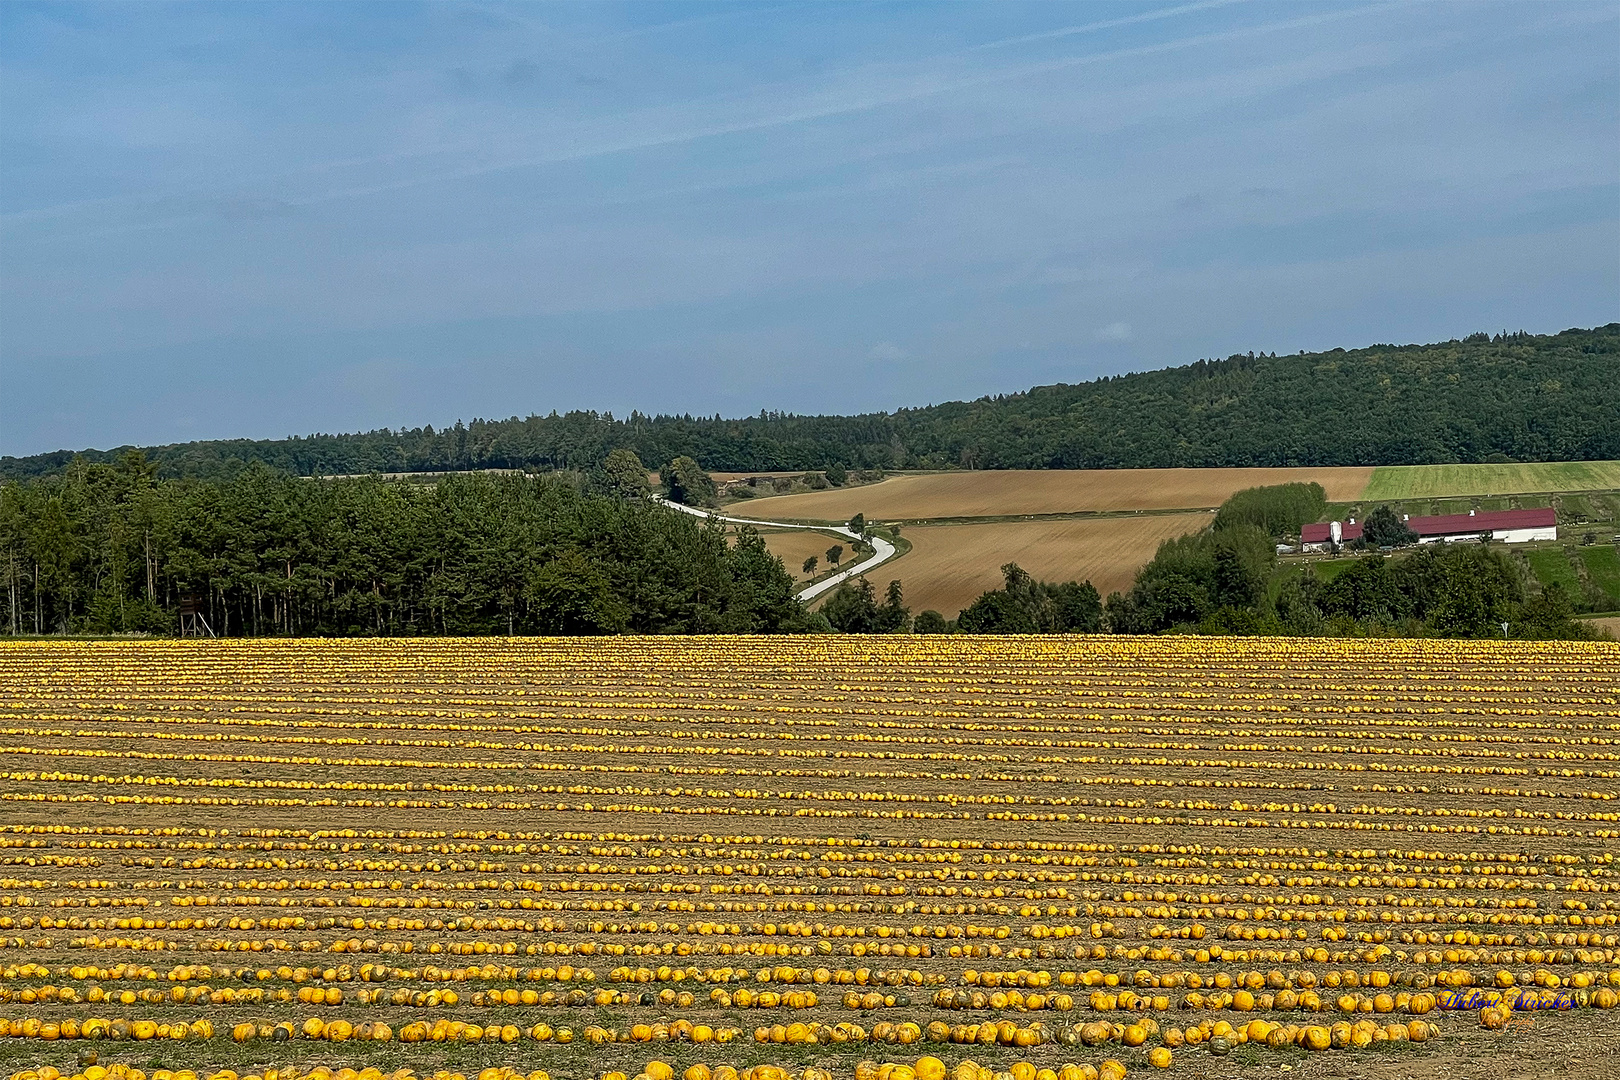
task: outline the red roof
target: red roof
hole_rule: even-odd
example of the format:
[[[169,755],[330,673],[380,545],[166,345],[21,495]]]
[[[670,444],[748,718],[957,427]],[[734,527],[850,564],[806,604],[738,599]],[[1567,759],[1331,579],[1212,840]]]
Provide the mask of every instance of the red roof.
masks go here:
[[[1435,537],[1457,535],[1472,535],[1488,531],[1494,532],[1520,529],[1554,527],[1556,523],[1556,511],[1549,507],[1433,516],[1412,517],[1406,520],[1407,526],[1420,537]],[[1330,523],[1316,523],[1303,526],[1301,539],[1305,543],[1323,543],[1330,539]],[[1346,523],[1342,524],[1342,540],[1348,542],[1361,538],[1363,530],[1362,523]]]
[[[1550,507],[1525,509],[1423,517],[1413,517],[1406,523],[1420,536],[1434,536],[1475,533],[1487,530],[1499,531],[1556,526],[1556,511]]]
[[[1305,524],[1302,529],[1302,543],[1325,543],[1331,538],[1330,523]],[[1364,527],[1359,523],[1346,523],[1341,524],[1343,542],[1349,542],[1360,538]]]

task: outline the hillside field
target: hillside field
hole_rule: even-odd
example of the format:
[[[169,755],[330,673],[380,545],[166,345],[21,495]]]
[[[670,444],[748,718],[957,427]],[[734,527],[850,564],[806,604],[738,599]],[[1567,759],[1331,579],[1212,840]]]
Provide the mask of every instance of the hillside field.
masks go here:
[[[872,1080],[1043,1080],[1150,1074],[1153,1054],[1179,1078],[1613,1077],[1607,1051],[1620,1031],[1614,751],[1620,738],[1620,644],[1418,640],[697,636],[693,637],[0,642],[3,882],[0,886],[0,1067],[95,1080],[213,1077],[394,1077],[450,1072],[486,1080]]]
[[[1001,565],[1014,561],[1039,580],[1090,580],[1104,598],[1112,591],[1128,589],[1137,571],[1150,560],[1161,542],[1207,526],[1212,515],[1202,514],[1165,514],[1107,518],[908,527],[902,535],[914,545],[909,554],[874,571],[873,582],[880,594],[889,579],[902,580],[906,604],[915,613],[932,609],[951,619],[984,592],[1002,586]]]
[[[1322,482],[1330,501],[1347,501],[1360,495],[1373,472],[1372,468],[1321,468],[1311,469],[990,470],[900,475],[867,486],[756,499],[748,503],[750,515],[777,520],[847,520],[859,511],[875,520],[898,521],[972,517],[996,517],[1087,512],[1213,508],[1240,489],[1298,481]]]
[[[846,538],[825,533],[803,530],[781,530],[773,531],[761,529],[760,533],[769,551],[781,559],[788,572],[797,581],[809,580],[801,572],[802,564],[807,557],[814,555],[819,561],[817,572],[821,572],[827,568],[825,553],[834,544],[843,545],[845,554],[844,566],[854,559],[850,541]]]
[[[1523,552],[1524,559],[1543,588],[1555,584],[1559,585],[1571,600],[1590,604],[1593,610],[1606,611],[1620,609],[1620,556],[1613,545],[1598,544],[1578,547],[1545,546]]]
[[[1474,495],[1590,491],[1620,489],[1620,460],[1530,463],[1386,466],[1376,468],[1360,498],[1368,502]],[[1329,501],[1349,501],[1340,499],[1329,493]]]
[[[1207,525],[1207,514],[1162,514],[1166,510],[1212,507],[1242,488],[1295,481],[1323,483],[1333,514],[1362,514],[1375,502],[1390,502],[1399,513],[1455,513],[1520,505],[1511,493],[1600,490],[1620,487],[1620,462],[1323,469],[1226,469],[978,471],[896,475],[872,485],[750,500],[731,509],[765,519],[842,522],[860,511],[873,520],[910,522],[903,533],[916,549],[875,572],[875,586],[901,579],[912,611],[934,609],[949,617],[1000,582],[999,566],[1013,560],[1038,577],[1057,581],[1090,579],[1102,594],[1125,588],[1163,540]],[[831,542],[779,533],[766,541],[795,574],[807,554],[821,554]],[[1608,517],[1613,499],[1569,494],[1563,500],[1567,512]],[[1004,520],[1041,515],[1086,514],[1117,515],[1144,511],[1143,517],[1081,517],[1052,521]],[[1544,579],[1561,556],[1538,555],[1536,566]],[[1608,589],[1607,566],[1599,555],[1593,578]]]

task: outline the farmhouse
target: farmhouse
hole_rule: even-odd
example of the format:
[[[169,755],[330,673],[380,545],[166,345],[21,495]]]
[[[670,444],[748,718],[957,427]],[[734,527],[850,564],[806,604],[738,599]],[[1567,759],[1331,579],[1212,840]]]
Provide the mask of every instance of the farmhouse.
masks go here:
[[[1488,538],[1496,542],[1516,543],[1534,540],[1556,540],[1556,511],[1549,507],[1501,511],[1405,518],[1405,523],[1418,537],[1419,543],[1479,541]],[[1352,520],[1344,522],[1306,524],[1302,530],[1302,546],[1304,551],[1323,551],[1332,543],[1350,543],[1363,536],[1363,525]]]

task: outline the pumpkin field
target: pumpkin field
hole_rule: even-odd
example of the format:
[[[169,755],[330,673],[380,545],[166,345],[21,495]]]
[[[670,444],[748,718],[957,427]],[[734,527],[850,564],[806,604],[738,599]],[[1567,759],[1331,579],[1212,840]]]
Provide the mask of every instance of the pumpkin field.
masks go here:
[[[424,1077],[694,1080],[1073,1080],[1142,1075],[1208,1077],[1612,1076],[1620,1031],[1620,646],[1610,643],[1216,638],[832,637],[4,642],[0,659],[0,1074],[24,1080],[151,1080]]]

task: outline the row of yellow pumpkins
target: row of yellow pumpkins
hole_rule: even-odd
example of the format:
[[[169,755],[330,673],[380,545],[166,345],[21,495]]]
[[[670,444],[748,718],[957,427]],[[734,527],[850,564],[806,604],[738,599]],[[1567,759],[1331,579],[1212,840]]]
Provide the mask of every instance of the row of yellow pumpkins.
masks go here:
[[[139,1020],[91,1018],[83,1020],[68,1018],[58,1021],[30,1017],[18,1020],[0,1020],[0,1037],[41,1039],[46,1041],[84,1039],[136,1040],[169,1039],[191,1041],[212,1038],[216,1032],[213,1023],[205,1019],[188,1022],[159,1022],[151,1020]]]
[[[482,1025],[455,1020],[413,1021],[400,1026],[396,1032],[389,1024],[378,1021],[355,1024],[345,1020],[327,1021],[312,1017],[299,1022],[242,1022],[231,1027],[231,1038],[238,1043],[261,1041],[320,1040],[331,1042],[417,1043],[428,1042],[510,1044],[526,1039],[545,1043],[570,1044],[576,1040],[575,1032],[570,1028],[538,1023],[526,1028],[511,1024]]]
[[[743,981],[793,983],[823,985],[875,985],[881,983],[892,986],[908,985],[920,986],[929,980],[929,974],[917,969],[905,968],[882,970],[863,967],[852,969],[819,967],[814,970],[786,965],[751,969],[729,967],[704,969],[664,965],[657,968],[618,967],[608,973],[608,981],[618,983],[680,982],[687,980],[722,983]]]
[[[359,1069],[344,1067],[334,1069],[321,1064],[305,1069],[297,1065],[266,1068],[262,1072],[242,1074],[229,1068],[202,1072],[189,1069],[172,1070],[160,1067],[148,1074],[139,1068],[119,1063],[104,1066],[95,1063],[95,1054],[90,1054],[81,1071],[67,1075],[50,1066],[22,1070],[10,1075],[7,1080],[470,1080],[464,1073],[442,1070],[422,1078],[410,1067],[400,1067],[386,1073],[372,1065]],[[475,1074],[476,1080],[551,1080],[549,1073],[542,1069],[525,1072],[508,1067],[492,1066]]]
[[[1234,1046],[1251,1043],[1277,1048],[1293,1046],[1313,1052],[1367,1046],[1376,1042],[1423,1043],[1439,1034],[1438,1026],[1428,1021],[1418,1020],[1380,1024],[1364,1017],[1354,1022],[1340,1021],[1330,1025],[1321,1024],[1305,1025],[1258,1020],[1236,1025],[1224,1020],[1204,1022],[1184,1029],[1169,1028],[1161,1036],[1165,1046],[1172,1047],[1206,1045],[1211,1052],[1221,1056]]]
[[[1026,1061],[1013,1062],[995,1070],[966,1058],[950,1068],[936,1056],[926,1055],[912,1063],[863,1061],[855,1066],[854,1080],[1126,1080],[1127,1066],[1112,1058],[1099,1065],[1067,1063],[1055,1068],[1038,1066]],[[622,1071],[611,1071],[601,1074],[598,1080],[777,1080],[839,1080],[831,1070],[811,1066],[796,1072],[770,1063],[741,1068],[725,1065],[693,1064],[678,1074],[673,1066],[659,1059],[646,1064],[639,1073],[629,1074]],[[1150,1056],[1149,1063],[1160,1069],[1171,1065],[1170,1051],[1160,1048],[1164,1053]]]
[[[1310,871],[1359,871],[1363,866],[1354,860],[1393,860],[1431,862],[1453,867],[1470,866],[1475,874],[1532,874],[1541,872],[1531,863],[1546,862],[1558,866],[1613,865],[1620,857],[1609,853],[1540,856],[1500,851],[1445,852],[1417,849],[1318,849],[1307,847],[1248,847],[1153,845],[1138,846],[1067,841],[950,839],[882,840],[820,836],[765,837],[760,835],[632,833],[622,832],[514,832],[500,831],[459,831],[452,835],[458,840],[551,841],[592,844],[670,844],[791,845],[797,847],[864,848],[863,859],[908,861],[904,849],[945,849],[986,852],[1076,852],[1108,856],[1095,862],[1100,866],[1138,867],[1137,853],[1157,857],[1167,854],[1207,857],[1279,857],[1310,860]],[[3,827],[6,834],[186,837],[223,837],[232,830],[132,827],[120,825],[15,824]],[[440,831],[400,830],[273,830],[249,829],[236,832],[248,838],[358,838],[382,841],[390,852],[421,854],[422,844],[396,843],[399,838],[441,840],[449,834]],[[477,843],[440,843],[435,851],[479,854],[485,847]],[[298,844],[298,850],[350,851],[350,844]],[[161,842],[122,840],[116,847],[172,847]],[[224,843],[205,846],[237,850],[259,849],[258,843]],[[1108,782],[1147,785],[1169,782],[1104,777]],[[1197,781],[1194,786],[1233,787],[1232,781]],[[657,849],[644,853],[618,852],[659,859],[670,853]],[[1021,857],[981,856],[1000,863]],[[576,849],[558,847],[557,854],[580,854]],[[553,851],[547,843],[537,850]],[[492,845],[491,851],[508,850]],[[1141,884],[1154,885],[1150,877]]]
[[[385,1073],[374,1066],[358,1069],[315,1066],[306,1070],[294,1064],[241,1074],[229,1068],[210,1071],[155,1069],[149,1074],[137,1067],[120,1064],[105,1066],[92,1064],[70,1075],[48,1066],[12,1072],[7,1080],[470,1080],[465,1073],[443,1070],[422,1076],[406,1066]],[[966,1059],[949,1068],[936,1057],[925,1056],[912,1063],[864,1061],[854,1068],[855,1080],[1125,1080],[1128,1069],[1113,1058],[1098,1065],[1067,1063],[1051,1069],[1019,1060],[996,1070]],[[831,1070],[814,1067],[793,1070],[768,1063],[740,1068],[728,1065],[693,1064],[678,1073],[668,1063],[654,1059],[633,1075],[617,1070],[600,1074],[599,1080],[687,1080],[838,1080]],[[551,1080],[543,1068],[526,1072],[506,1066],[490,1066],[473,1075],[472,1080]],[[1167,1050],[1161,1057],[1150,1056],[1149,1063],[1163,1069],[1171,1065]]]
[[[908,1045],[928,1039],[935,1041],[947,1041],[946,1037],[953,1029],[937,1022],[926,1029],[920,1024],[910,1021],[895,1023],[881,1021],[873,1024],[869,1032],[860,1025],[848,1022],[833,1024],[811,1021],[757,1027],[754,1032],[755,1042],[804,1045],[870,1042]],[[1024,1047],[1032,1047],[1055,1041],[1055,1034],[1038,1021],[1029,1025],[1020,1025],[1010,1021],[974,1025],[975,1039],[954,1040]]]

